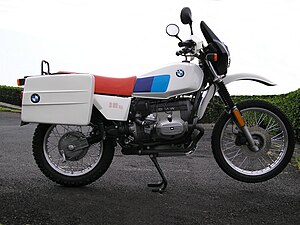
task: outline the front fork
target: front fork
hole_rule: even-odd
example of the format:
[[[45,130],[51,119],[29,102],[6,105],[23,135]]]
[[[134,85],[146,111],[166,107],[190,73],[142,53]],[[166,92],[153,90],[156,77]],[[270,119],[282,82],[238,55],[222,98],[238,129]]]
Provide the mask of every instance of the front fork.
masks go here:
[[[236,106],[232,100],[230,95],[223,81],[221,79],[220,81],[216,83],[218,87],[218,92],[220,96],[226,107],[227,112],[229,113],[233,120],[239,128],[240,128],[249,144],[249,148],[253,151],[255,152],[259,151],[259,149],[257,145],[256,145],[252,136],[241,114],[239,110]]]

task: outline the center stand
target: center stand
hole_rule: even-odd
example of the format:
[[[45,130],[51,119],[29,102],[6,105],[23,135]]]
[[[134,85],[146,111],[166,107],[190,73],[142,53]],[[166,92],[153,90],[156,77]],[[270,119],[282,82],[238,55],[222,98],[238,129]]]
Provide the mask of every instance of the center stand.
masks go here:
[[[167,180],[157,160],[157,155],[153,154],[149,155],[150,158],[154,164],[159,173],[160,177],[161,175],[162,181],[159,183],[152,184],[154,183],[152,183],[148,184],[148,187],[153,187],[152,191],[154,192],[158,192],[162,194],[165,189],[166,189],[167,185]]]

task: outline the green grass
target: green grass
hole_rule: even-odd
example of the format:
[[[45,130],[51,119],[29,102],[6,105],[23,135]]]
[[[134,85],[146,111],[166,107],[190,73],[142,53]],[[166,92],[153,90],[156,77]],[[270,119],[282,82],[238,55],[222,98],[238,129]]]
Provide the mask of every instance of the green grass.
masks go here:
[[[298,169],[299,171],[300,169],[300,156],[296,156],[295,158],[294,156],[293,163]]]
[[[5,111],[9,112],[20,113],[21,111],[22,110],[9,108],[8,107],[0,106],[0,111]]]

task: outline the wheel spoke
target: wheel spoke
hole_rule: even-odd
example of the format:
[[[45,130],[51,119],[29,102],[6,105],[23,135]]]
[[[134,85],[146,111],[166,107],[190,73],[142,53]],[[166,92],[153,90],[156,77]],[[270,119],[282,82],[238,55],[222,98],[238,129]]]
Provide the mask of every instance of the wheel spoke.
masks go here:
[[[282,121],[272,112],[266,109],[254,107],[252,108],[247,108],[241,111],[241,112],[250,132],[260,149],[256,152],[252,151],[245,143],[240,146],[236,146],[238,136],[234,129],[230,119],[228,120],[223,129],[221,137],[222,154],[228,164],[236,171],[243,174],[253,176],[264,174],[274,169],[282,160],[287,150],[287,131]]]
[[[234,161],[236,157],[242,154],[240,151],[241,150],[239,150],[235,152],[234,156],[228,158],[229,160]],[[232,153],[233,153],[233,152],[232,151]],[[231,153],[230,152],[230,154],[231,154]]]
[[[271,140],[277,142],[275,141],[280,141],[284,139],[284,135],[282,130],[281,132],[275,135],[271,138]]]
[[[93,127],[89,126],[80,126],[58,125],[52,125],[46,134],[44,145],[44,152],[47,160],[50,166],[58,172],[65,175],[72,176],[78,176],[86,174],[96,166],[100,160],[102,153],[103,148],[102,144],[97,143],[87,147],[84,142],[80,142],[83,138],[88,136]],[[75,149],[71,150],[65,149],[70,145],[75,147]],[[67,159],[64,163],[64,158],[62,154],[66,154]],[[76,146],[85,146],[81,147],[76,148]],[[63,145],[58,143],[62,142],[64,143]],[[70,140],[71,141],[75,141],[74,145]],[[61,145],[62,149],[58,146]],[[86,150],[86,153],[82,152]],[[75,155],[78,158],[74,158]]]
[[[266,114],[261,114],[256,124],[258,126],[260,126],[263,121],[264,121],[267,116]]]
[[[280,129],[280,127],[278,123],[271,118],[270,118],[269,122],[266,128],[267,131],[270,132],[275,131]]]
[[[57,150],[57,146],[54,145],[48,148],[48,153],[49,155],[52,151]],[[49,145],[48,144],[48,146],[49,146]]]
[[[226,146],[226,149],[225,147],[224,152],[236,147],[235,143],[228,143],[223,146]],[[230,145],[230,146],[227,145],[231,144]]]
[[[244,163],[244,161],[245,163],[248,158],[247,155],[239,165],[240,168],[242,168],[242,166]]]

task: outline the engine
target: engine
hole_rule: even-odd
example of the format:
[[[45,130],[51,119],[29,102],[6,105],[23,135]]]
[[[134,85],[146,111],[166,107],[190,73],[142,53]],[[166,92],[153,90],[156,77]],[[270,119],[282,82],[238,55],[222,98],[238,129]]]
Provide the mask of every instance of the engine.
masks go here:
[[[171,101],[159,100],[151,101],[138,99],[133,103],[131,112],[130,113],[130,118],[132,122],[129,125],[129,131],[134,137],[136,141],[141,141],[146,142],[155,141],[159,139],[170,140],[181,137],[188,131],[188,120],[190,116],[192,105],[189,99],[175,99]]]

